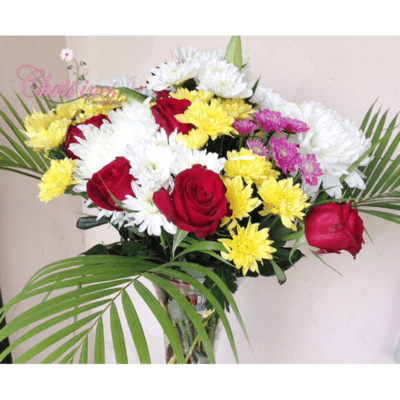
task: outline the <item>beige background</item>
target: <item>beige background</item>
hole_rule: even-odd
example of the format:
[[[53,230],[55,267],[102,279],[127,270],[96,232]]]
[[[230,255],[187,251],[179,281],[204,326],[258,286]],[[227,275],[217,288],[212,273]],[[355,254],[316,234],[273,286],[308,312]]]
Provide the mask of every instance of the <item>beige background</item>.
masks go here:
[[[274,278],[245,279],[235,297],[244,319],[252,345],[250,349],[233,316],[231,318],[241,363],[394,363],[393,350],[400,327],[400,282],[398,226],[363,215],[363,219],[374,244],[366,237],[366,245],[354,261],[349,254],[325,256],[326,262],[342,272],[343,278],[309,254],[287,273],[287,282],[281,287]],[[379,96],[378,105],[390,109],[389,119],[400,109],[400,78],[398,72],[400,61],[400,37],[246,37],[242,39],[243,50],[249,55],[252,73],[255,77],[262,76],[261,82],[289,101],[317,101],[360,124],[367,109]],[[35,271],[46,264],[62,258],[74,256],[98,242],[110,242],[118,238],[112,230],[105,227],[82,233],[74,227],[82,207],[80,200],[70,197],[63,197],[45,205],[37,200],[37,182],[6,172],[0,172],[0,272],[3,295],[5,302],[19,292],[24,284]],[[21,83],[15,75],[19,65],[30,63],[52,73],[54,82],[64,83],[67,76],[66,63],[59,58],[59,51],[66,45],[74,51],[76,59],[88,63],[90,84],[95,84],[121,74],[136,76],[137,85],[144,85],[150,68],[172,58],[171,50],[179,45],[194,46],[208,51],[226,46],[230,37],[36,37],[0,38],[1,70],[0,91],[12,100],[14,90],[21,94]],[[139,310],[151,348],[153,362],[163,362],[161,328],[140,304]],[[217,357],[219,363],[234,363],[226,336],[222,331]],[[138,362],[132,349],[131,362]],[[113,363],[112,350],[108,355],[108,361]]]

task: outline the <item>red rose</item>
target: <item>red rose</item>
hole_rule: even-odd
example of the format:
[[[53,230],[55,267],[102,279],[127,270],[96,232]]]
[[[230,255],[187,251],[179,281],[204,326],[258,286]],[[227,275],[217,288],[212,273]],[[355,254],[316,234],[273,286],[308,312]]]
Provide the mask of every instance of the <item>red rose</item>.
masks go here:
[[[89,119],[82,123],[78,124],[74,126],[70,126],[67,132],[66,143],[65,141],[64,148],[68,157],[72,159],[79,159],[69,148],[70,144],[75,143],[79,143],[77,139],[78,138],[86,139],[83,133],[79,127],[81,125],[86,125],[91,124],[99,128],[103,124],[104,120],[111,122],[107,116],[100,114]]]
[[[114,161],[102,168],[101,170],[94,174],[87,184],[87,193],[90,199],[98,206],[104,209],[112,211],[123,211],[121,207],[117,206],[111,195],[112,194],[117,200],[122,201],[129,195],[135,197],[131,185],[132,180],[136,180],[129,172],[130,168],[130,164],[128,160],[122,157],[117,157]]]
[[[205,237],[214,233],[217,229],[222,218],[231,215],[232,211],[229,208],[229,204],[226,198],[226,189],[219,175],[203,166],[196,164],[192,168],[179,173],[176,177],[174,189],[170,195],[166,189],[162,188],[154,194],[153,199],[154,203],[170,222],[172,222],[183,230],[196,233],[197,237]]]
[[[151,107],[151,109],[157,124],[162,128],[164,128],[168,136],[177,128],[178,133],[188,134],[190,130],[195,127],[191,124],[180,123],[176,120],[175,115],[182,114],[184,113],[186,109],[190,106],[191,102],[185,99],[177,100],[179,99],[169,98],[161,96],[161,98],[158,98],[155,105]]]
[[[168,90],[164,90],[156,92],[157,98],[158,99],[164,98],[168,98],[171,92]]]
[[[363,236],[363,222],[356,209],[352,209],[351,202],[347,203],[335,203],[331,202],[326,204],[315,207],[305,219],[305,232],[308,243],[312,246],[319,248],[321,253],[340,253],[340,250],[345,250],[351,253],[354,259],[364,243]]]

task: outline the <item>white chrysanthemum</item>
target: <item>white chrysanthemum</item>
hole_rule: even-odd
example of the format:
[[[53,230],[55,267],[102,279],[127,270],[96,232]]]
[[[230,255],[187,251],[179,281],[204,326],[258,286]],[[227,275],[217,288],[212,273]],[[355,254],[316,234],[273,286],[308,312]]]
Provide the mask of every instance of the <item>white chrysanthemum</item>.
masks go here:
[[[99,220],[103,217],[111,217],[110,223],[116,225],[118,225],[118,228],[121,228],[125,221],[124,220],[125,212],[113,211],[102,209],[100,207],[96,206],[100,209],[100,211],[95,220]],[[93,204],[94,204],[92,200],[90,199],[89,199],[84,201],[85,206],[87,207]]]
[[[125,222],[125,220],[126,212],[113,211],[102,209],[100,209],[100,212],[96,219],[96,220],[100,220],[103,217],[111,217],[110,222],[111,224],[116,225],[117,225],[120,229]]]
[[[226,159],[224,158],[219,158],[217,153],[208,152],[208,154],[206,150],[188,149],[185,145],[185,149],[181,151],[179,157],[174,164],[172,170],[172,174],[176,175],[185,170],[193,167],[193,165],[199,164],[207,167],[207,169],[211,170],[218,174],[221,172],[225,165]]]
[[[154,142],[159,145],[164,145],[169,146],[176,159],[179,159],[182,152],[188,149],[185,143],[181,140],[177,140],[178,134],[177,128],[172,132],[168,136],[165,129],[161,128],[156,134],[154,138]]]
[[[208,65],[200,72],[198,78],[199,82],[197,89],[207,91],[224,98],[233,98],[237,97],[244,98],[252,96],[252,90],[244,80],[244,74],[240,72],[238,68],[224,60],[218,61],[214,60],[206,64]]]
[[[156,190],[144,190],[138,186],[134,181],[131,186],[136,197],[128,196],[123,202],[125,208],[134,211],[131,213],[127,213],[125,219],[127,222],[125,226],[139,225],[139,232],[143,232],[147,230],[148,235],[160,236],[162,226],[169,234],[176,234],[177,228],[173,223],[169,222],[156,206],[153,201],[153,195]]]
[[[276,112],[280,112],[283,117],[297,119],[301,120],[302,116],[302,113],[298,105],[287,101],[282,98],[276,93],[274,93],[271,89],[259,84],[256,90],[251,99],[251,102],[256,103],[259,110],[268,109]]]
[[[194,47],[178,46],[179,47],[171,51],[178,61],[183,62],[189,62],[194,60],[199,61],[203,64],[213,60],[219,61],[224,60],[225,55],[226,51],[225,49],[218,49],[214,51],[205,51],[198,49]]]
[[[170,147],[166,144],[160,141],[156,142],[157,141],[149,139],[137,142],[134,146],[128,145],[124,155],[125,158],[129,160],[131,166],[130,173],[133,176],[137,179],[137,184],[145,187],[160,186],[165,184],[169,180],[171,168],[175,161],[175,155]]]
[[[110,111],[108,116],[112,123],[105,121],[99,129],[93,125],[79,125],[86,139],[77,138],[79,143],[71,144],[69,148],[80,160],[76,161],[77,166],[74,177],[82,183],[75,186],[74,190],[80,192],[86,190],[86,184],[93,174],[97,172],[116,158],[123,155],[128,144],[133,146],[142,139],[155,137],[158,127],[152,114],[149,107],[149,101],[146,100],[143,104],[134,101],[130,104],[126,104],[120,109]]]
[[[105,82],[107,81],[102,81],[102,86],[120,87],[132,89],[135,89],[135,78],[131,76],[125,75],[120,75],[122,76],[114,77],[112,78],[111,83]]]
[[[367,139],[364,134],[354,123],[347,119],[340,116],[334,111],[326,109],[320,104],[313,102],[308,102],[301,105],[302,116],[301,120],[307,124],[310,129],[306,132],[291,136],[292,140],[299,144],[299,149],[302,154],[315,154],[324,174],[322,178],[322,186],[330,196],[337,198],[342,198],[340,178],[344,175],[348,175],[345,180],[350,187],[365,188],[362,174],[357,169],[349,175],[347,169],[365,153],[371,147],[371,139]],[[364,166],[371,162],[371,158],[367,158],[359,165]],[[314,192],[319,188],[313,187]]]
[[[179,46],[173,50],[172,53],[176,59],[180,62],[186,62],[188,59],[199,58],[204,54],[204,52],[194,47],[180,46]]]
[[[196,76],[198,72],[199,64],[195,62],[187,63],[178,63],[169,61],[156,68],[151,68],[150,71],[153,75],[148,78],[148,83],[147,88],[156,91],[160,91],[168,88],[172,86],[179,85],[183,83],[187,80]]]

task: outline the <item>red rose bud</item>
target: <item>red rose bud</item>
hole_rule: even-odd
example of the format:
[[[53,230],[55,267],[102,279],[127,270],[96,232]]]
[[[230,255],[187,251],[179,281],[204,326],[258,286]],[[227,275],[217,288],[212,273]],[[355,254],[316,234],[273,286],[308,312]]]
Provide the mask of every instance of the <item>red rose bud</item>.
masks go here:
[[[110,119],[106,115],[100,114],[89,119],[82,123],[78,124],[74,126],[70,126],[67,132],[66,141],[64,145],[64,148],[69,158],[74,159],[80,159],[69,149],[69,145],[73,143],[79,143],[77,139],[78,138],[86,139],[83,133],[79,128],[80,125],[86,125],[91,124],[99,128],[103,124],[104,120],[106,120],[111,123]]]
[[[221,219],[232,214],[226,196],[226,189],[219,175],[203,166],[196,164],[191,168],[179,173],[176,177],[174,189],[170,195],[166,189],[162,188],[154,194],[153,199],[154,203],[170,222],[172,222],[184,231],[193,232],[200,238],[213,234],[218,228]]]
[[[305,220],[305,234],[309,245],[319,248],[321,253],[340,253],[340,249],[350,252],[355,258],[364,243],[363,236],[363,222],[356,209],[352,209],[351,202],[347,203],[336,203],[330,202],[313,208]]]
[[[87,184],[87,193],[90,199],[98,206],[104,209],[112,211],[123,211],[123,209],[118,206],[111,195],[112,194],[117,200],[122,201],[129,195],[135,197],[131,186],[131,182],[136,179],[129,173],[130,168],[130,164],[128,160],[122,157],[117,157],[114,161],[102,168],[101,170],[94,174]]]
[[[178,132],[187,135],[190,130],[195,127],[191,124],[180,123],[176,119],[174,115],[183,114],[190,105],[191,103],[189,100],[185,99],[178,100],[173,98],[162,97],[158,98],[155,105],[151,107],[152,112],[157,124],[166,131],[168,137],[176,128]]]

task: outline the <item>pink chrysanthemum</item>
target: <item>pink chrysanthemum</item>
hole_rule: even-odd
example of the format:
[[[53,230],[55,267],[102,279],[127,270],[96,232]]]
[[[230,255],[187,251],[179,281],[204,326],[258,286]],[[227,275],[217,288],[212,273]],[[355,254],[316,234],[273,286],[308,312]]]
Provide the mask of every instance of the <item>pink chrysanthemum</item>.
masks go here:
[[[275,131],[281,134],[286,125],[286,119],[282,117],[280,112],[277,112],[266,109],[264,109],[255,114],[254,114],[253,118],[261,125],[265,132],[270,133],[268,132]]]
[[[302,160],[297,150],[297,144],[293,143],[288,143],[285,137],[279,138],[271,138],[270,143],[273,155],[276,161],[276,165],[283,170],[286,175],[288,170],[295,172],[296,170],[295,166],[301,162]]]
[[[322,170],[321,171],[320,165],[317,161],[315,154],[306,154],[302,159],[299,165],[299,169],[302,175],[302,179],[308,184],[315,187],[318,183],[318,177],[324,174]]]
[[[234,125],[233,123],[233,128],[237,130],[239,134],[243,135],[247,135],[251,133],[256,130],[259,126],[253,122],[249,119],[246,119],[242,120],[235,120]]]
[[[285,118],[286,123],[285,130],[292,133],[300,133],[305,132],[309,130],[309,128],[306,123],[303,122],[299,120],[290,118]]]
[[[258,139],[251,139],[253,140],[248,140],[247,143],[248,148],[252,150],[256,155],[263,156],[267,158],[269,161],[269,153],[267,147],[263,145],[262,141]]]

